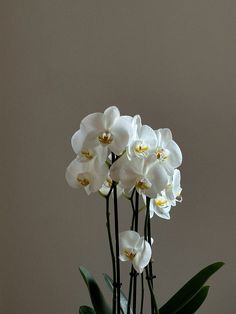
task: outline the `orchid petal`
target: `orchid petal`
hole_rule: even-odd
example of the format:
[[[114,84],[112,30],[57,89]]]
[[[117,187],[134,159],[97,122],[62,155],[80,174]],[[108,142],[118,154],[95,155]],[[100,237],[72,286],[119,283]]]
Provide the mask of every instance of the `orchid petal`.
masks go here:
[[[92,113],[87,116],[82,120],[81,125],[80,127],[85,129],[87,133],[92,132],[90,131],[95,131],[95,130],[99,132],[100,130],[100,132],[104,131],[103,113]]]
[[[163,129],[159,129],[160,134],[161,138],[161,141],[160,146],[164,148],[168,146],[167,145],[172,141],[172,134],[170,129],[166,128],[161,128]]]
[[[143,249],[137,253],[133,260],[133,265],[135,269],[138,273],[142,273],[144,269],[148,264],[149,263],[151,258],[152,252],[150,244],[146,241],[144,239]]]
[[[110,130],[112,126],[113,125],[115,124],[117,119],[120,117],[120,113],[118,108],[116,106],[112,106],[108,108],[104,111],[103,121],[104,125],[104,127],[106,130]]]
[[[121,118],[117,120],[117,121],[112,127],[111,131],[113,138],[113,140],[109,146],[109,147],[113,153],[115,153],[117,155],[121,155],[125,149],[129,141],[131,129],[131,119],[127,119],[126,117],[121,117]]]
[[[121,251],[123,251],[123,249],[128,248],[135,248],[140,238],[140,236],[137,232],[130,230],[122,232],[119,235],[120,252]]]
[[[159,193],[166,187],[168,182],[168,178],[165,171],[157,161],[149,170],[148,174],[149,180],[150,180],[152,184],[151,189],[153,190],[152,192],[152,196],[150,196],[147,194],[145,194],[152,198],[153,198],[153,193],[155,194]]]
[[[179,147],[176,143],[177,142],[172,141],[168,146],[168,151],[169,149],[170,154],[168,158],[169,163],[173,166],[172,167],[176,168],[180,166],[182,162],[182,153]]]

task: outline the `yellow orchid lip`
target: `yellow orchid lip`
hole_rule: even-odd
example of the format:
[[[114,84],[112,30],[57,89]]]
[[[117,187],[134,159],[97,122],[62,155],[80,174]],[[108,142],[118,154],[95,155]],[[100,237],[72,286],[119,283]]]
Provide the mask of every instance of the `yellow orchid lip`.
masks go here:
[[[90,160],[94,157],[93,156],[90,152],[86,150],[82,150],[81,153],[82,156],[89,160]]]
[[[155,153],[157,159],[160,160],[165,160],[169,157],[168,156],[165,151],[164,149],[158,149]]]
[[[136,183],[135,187],[139,189],[144,190],[150,188],[150,185],[144,180],[140,180]]]
[[[136,255],[136,253],[130,250],[126,249],[124,250],[124,254],[127,258],[128,257],[129,260],[132,261]]]
[[[83,186],[85,186],[89,185],[90,181],[86,178],[83,178],[77,177],[77,181]]]
[[[98,141],[99,139],[100,143],[107,145],[110,144],[113,140],[112,134],[109,132],[104,132],[99,136],[98,137]]]
[[[167,205],[167,200],[165,199],[157,199],[154,201],[156,206],[161,207],[163,207]]]
[[[135,148],[135,152],[139,153],[143,153],[149,150],[149,147],[147,146],[137,145]]]

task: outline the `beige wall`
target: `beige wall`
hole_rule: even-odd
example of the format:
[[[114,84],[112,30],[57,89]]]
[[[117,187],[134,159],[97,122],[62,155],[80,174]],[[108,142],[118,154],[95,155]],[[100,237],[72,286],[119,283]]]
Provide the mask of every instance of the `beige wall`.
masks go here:
[[[1,276],[1,314],[54,314],[77,313],[79,305],[89,303],[87,292],[77,269],[80,264],[87,266],[96,276],[102,287],[106,289],[101,276],[101,272],[111,272],[104,220],[104,201],[96,195],[87,198],[83,190],[76,191],[69,188],[64,179],[64,169],[73,157],[69,139],[84,116],[95,111],[103,111],[107,105],[118,104],[123,114],[141,114],[144,122],[155,128],[170,126],[184,153],[183,172],[184,203],[172,211],[172,218],[169,222],[158,219],[153,220],[154,237],[158,239],[155,246],[155,272],[158,276],[157,285],[159,302],[163,303],[171,295],[191,276],[202,267],[214,261],[223,260],[227,265],[209,281],[212,285],[208,299],[199,312],[203,314],[233,314],[235,310],[235,261],[235,220],[236,216],[235,199],[235,90],[236,74],[235,61],[236,45],[235,34],[236,6],[234,0],[128,1],[31,0],[13,1],[3,0],[0,5],[1,43],[0,57],[1,153],[1,214],[0,218],[1,254],[0,262]],[[122,201],[121,228],[127,227],[127,204]]]

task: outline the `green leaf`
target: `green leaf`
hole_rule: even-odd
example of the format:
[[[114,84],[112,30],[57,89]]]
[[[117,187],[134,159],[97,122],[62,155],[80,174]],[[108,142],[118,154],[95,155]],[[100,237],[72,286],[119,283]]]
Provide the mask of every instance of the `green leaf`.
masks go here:
[[[102,313],[103,314],[112,314],[112,312],[110,308],[107,304],[101,291],[99,287],[91,274],[86,268],[81,266],[79,269],[82,276],[86,284],[89,291],[90,296],[95,312],[98,314]]]
[[[178,314],[195,313],[205,300],[208,294],[209,288],[209,286],[205,286],[201,288],[193,298],[178,311],[175,313]]]
[[[198,273],[189,281],[165,304],[160,308],[159,313],[162,314],[170,314],[175,313],[183,307],[195,294],[199,291],[210,276],[214,274],[217,270],[223,266],[225,264],[222,262],[217,262],[210,265],[203,269]]]
[[[120,302],[121,308],[123,313],[126,314],[128,313],[128,302],[127,298],[123,292],[121,290],[121,297]],[[106,283],[108,287],[109,287],[112,292],[113,290],[113,281],[112,279],[108,274],[104,273],[103,275]],[[130,314],[133,314],[131,307],[130,309]]]
[[[79,314],[96,314],[96,313],[93,308],[92,308],[88,306],[81,306],[79,310]]]

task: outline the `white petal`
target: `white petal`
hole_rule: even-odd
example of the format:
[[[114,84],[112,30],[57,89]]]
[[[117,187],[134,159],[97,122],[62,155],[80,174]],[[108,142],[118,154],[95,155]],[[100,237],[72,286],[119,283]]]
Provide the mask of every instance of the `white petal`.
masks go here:
[[[173,182],[172,182],[169,184],[168,185],[165,190],[165,193],[168,200],[173,201],[174,201],[176,196],[175,195],[173,189]]]
[[[79,130],[74,133],[71,139],[71,144],[73,149],[76,154],[78,154],[81,150],[83,143],[84,139],[84,135],[81,130],[80,128]]]
[[[144,236],[140,237],[139,241],[137,242],[136,247],[135,246],[136,251],[142,251],[144,247],[145,241],[144,237],[142,237]]]
[[[153,218],[155,211],[155,206],[154,202],[155,202],[154,198],[150,200],[149,210],[150,216],[150,218]],[[146,203],[146,196],[144,196],[145,200],[145,205]]]
[[[119,110],[116,106],[112,106],[108,108],[104,111],[104,118],[103,116],[104,126],[107,131],[108,131],[120,116],[120,114]]]
[[[93,175],[93,180],[90,185],[91,192],[97,192],[102,186],[107,177],[109,170],[108,166],[105,164],[101,165],[99,162],[95,161],[94,163],[94,167],[92,171],[91,171]]]
[[[103,184],[101,188],[99,190],[100,193],[105,196],[109,193],[110,189],[109,187],[104,184]]]
[[[152,184],[151,188],[152,190],[152,195],[156,193],[157,194],[161,192],[167,185],[168,181],[168,178],[165,171],[157,161],[156,163],[154,163],[152,167],[148,170],[148,174],[147,175]],[[148,195],[147,193],[146,195]]]
[[[168,206],[164,208],[161,208],[157,206],[155,207],[155,211],[154,209],[156,215],[164,219],[165,219],[169,220],[170,218],[169,211],[170,213],[171,205]]]
[[[169,163],[175,168],[179,167],[181,165],[182,161],[182,153],[178,145],[173,141],[170,142],[172,143],[169,143],[168,147],[167,147],[170,153],[168,159]]]
[[[89,168],[88,164],[82,163],[75,159],[69,165],[66,170],[65,177],[69,185],[74,188],[78,188],[81,186],[78,181],[77,179],[78,175],[86,173],[89,173]]]
[[[120,251],[121,253],[124,249],[131,248],[135,248],[140,238],[140,236],[137,232],[129,230],[127,231],[121,232],[119,235],[119,239]]]
[[[147,143],[150,148],[151,149],[155,149],[156,145],[157,145],[157,141],[156,136],[154,130],[150,127],[146,125],[143,125],[140,130],[139,134],[139,138],[146,144]]]
[[[128,159],[126,155],[125,154],[117,160],[112,166],[110,169],[111,178],[115,181],[118,182],[120,181],[121,186],[125,189],[131,189],[135,184],[137,179],[140,175],[139,173],[142,166],[142,160],[137,159],[130,161]]]
[[[169,144],[167,143],[170,143],[172,139],[172,134],[170,130],[171,129],[166,128],[162,128],[161,130],[160,128],[161,140],[161,144],[160,146],[164,148]]]
[[[129,120],[127,117],[120,117],[112,127],[111,131],[113,138],[113,140],[109,146],[112,152],[116,154],[117,155],[121,155],[125,149],[129,141],[130,136],[131,132],[131,125],[132,121],[131,116]]]
[[[129,259],[125,254],[121,253],[119,256],[119,259],[124,262],[127,261],[129,261]]]
[[[117,159],[112,165],[110,169],[110,175],[113,181],[114,180],[115,182],[119,182],[120,180],[122,170],[126,167],[126,164],[130,161],[127,158],[126,154],[124,154],[124,155]]]
[[[141,128],[142,124],[140,115],[136,115],[133,117],[132,124],[134,128],[135,131],[136,129],[136,132]]]
[[[95,130],[99,132],[101,132],[105,130],[104,128],[103,117],[103,113],[94,113],[90,114],[83,119],[81,123],[81,128],[85,127],[84,128],[86,131],[88,133]]]
[[[171,163],[167,160],[168,161],[161,161],[160,163],[161,167],[162,165],[168,175],[169,176],[173,176],[174,172],[174,168]]]
[[[97,131],[98,130],[93,130],[86,134],[85,139],[84,137],[83,148],[86,149],[93,149],[99,145],[100,147],[100,141],[99,143],[98,136],[102,133]]]
[[[143,160],[141,159],[136,158],[133,160],[129,161],[129,162],[122,170],[120,180],[122,186],[126,189],[128,189],[134,187],[134,186],[139,179],[143,179],[142,169],[143,167]],[[149,180],[144,180],[147,181]]]
[[[173,184],[172,182],[173,188],[173,193],[176,200],[176,197],[180,196],[180,195],[182,191],[181,185],[180,183],[181,179],[181,175],[179,170],[177,169],[175,169],[173,177]],[[178,201],[181,202],[181,200]]]
[[[142,273],[144,269],[148,264],[149,263],[151,258],[152,252],[150,244],[146,241],[145,240],[144,245],[142,251],[138,252],[134,258],[133,261],[133,265],[135,269],[138,273]]]
[[[100,145],[94,148],[94,153],[96,157],[97,155],[97,159],[101,165],[102,164],[105,163],[106,159],[107,161],[108,153],[108,148],[104,146]]]

